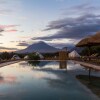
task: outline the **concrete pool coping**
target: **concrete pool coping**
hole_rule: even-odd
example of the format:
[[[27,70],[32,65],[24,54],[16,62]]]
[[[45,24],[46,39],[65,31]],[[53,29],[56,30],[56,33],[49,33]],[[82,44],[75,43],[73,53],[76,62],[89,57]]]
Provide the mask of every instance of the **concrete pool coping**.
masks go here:
[[[95,69],[93,70],[100,71],[100,66],[92,64],[85,62],[78,61],[72,60],[74,62],[78,64],[81,64],[88,68]]]
[[[5,62],[0,64],[0,67],[2,67],[12,64],[20,62],[19,60],[17,61],[13,61]]]

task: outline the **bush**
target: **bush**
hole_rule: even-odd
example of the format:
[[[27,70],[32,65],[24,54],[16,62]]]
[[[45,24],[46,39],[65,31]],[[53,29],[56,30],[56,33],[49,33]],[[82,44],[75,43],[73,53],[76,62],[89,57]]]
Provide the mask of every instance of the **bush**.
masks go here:
[[[90,49],[90,53],[92,54],[96,54],[97,53],[100,57],[100,46],[92,46]],[[89,49],[90,48],[86,47],[82,50],[81,55],[88,56]]]
[[[28,63],[32,66],[38,66],[40,62],[41,61],[28,61]]]
[[[28,55],[30,60],[40,60],[40,57],[38,55],[34,54],[30,54]]]
[[[4,60],[8,60],[11,59],[11,54],[7,52],[4,52],[0,54],[0,58]]]

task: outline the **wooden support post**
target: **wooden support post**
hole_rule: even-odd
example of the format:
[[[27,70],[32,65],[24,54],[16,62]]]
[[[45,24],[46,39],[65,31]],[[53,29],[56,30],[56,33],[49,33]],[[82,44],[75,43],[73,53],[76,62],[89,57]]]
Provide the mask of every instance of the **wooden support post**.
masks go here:
[[[89,83],[91,83],[91,68],[89,68]]]
[[[91,76],[91,69],[89,67],[89,80]]]
[[[90,55],[91,57],[91,46],[88,47],[89,51],[88,55],[89,57],[89,62],[91,60]]]

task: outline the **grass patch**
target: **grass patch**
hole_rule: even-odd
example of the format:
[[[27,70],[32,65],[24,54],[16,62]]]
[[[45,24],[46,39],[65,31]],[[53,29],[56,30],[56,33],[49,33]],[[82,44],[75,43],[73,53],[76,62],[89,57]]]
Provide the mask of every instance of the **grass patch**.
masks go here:
[[[77,75],[76,77],[79,81],[85,85],[95,94],[100,98],[100,77],[91,76],[90,81],[88,75]]]

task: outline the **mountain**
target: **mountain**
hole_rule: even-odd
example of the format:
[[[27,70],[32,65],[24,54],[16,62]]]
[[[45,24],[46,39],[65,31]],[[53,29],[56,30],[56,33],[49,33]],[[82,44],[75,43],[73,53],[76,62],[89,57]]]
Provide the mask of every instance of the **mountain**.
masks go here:
[[[81,53],[84,48],[75,47],[75,46],[69,50],[71,52],[75,50],[76,51],[79,53]]]
[[[44,42],[40,41],[40,42],[35,43],[29,46],[25,49],[15,52],[18,53],[30,53],[34,52],[47,53],[51,53],[59,51],[60,49],[53,47],[49,45]]]
[[[78,52],[79,53],[81,53],[84,48],[76,47],[73,45],[67,45],[67,47],[63,47],[62,50],[66,50],[65,49],[69,51],[70,52],[74,51],[74,50]]]

